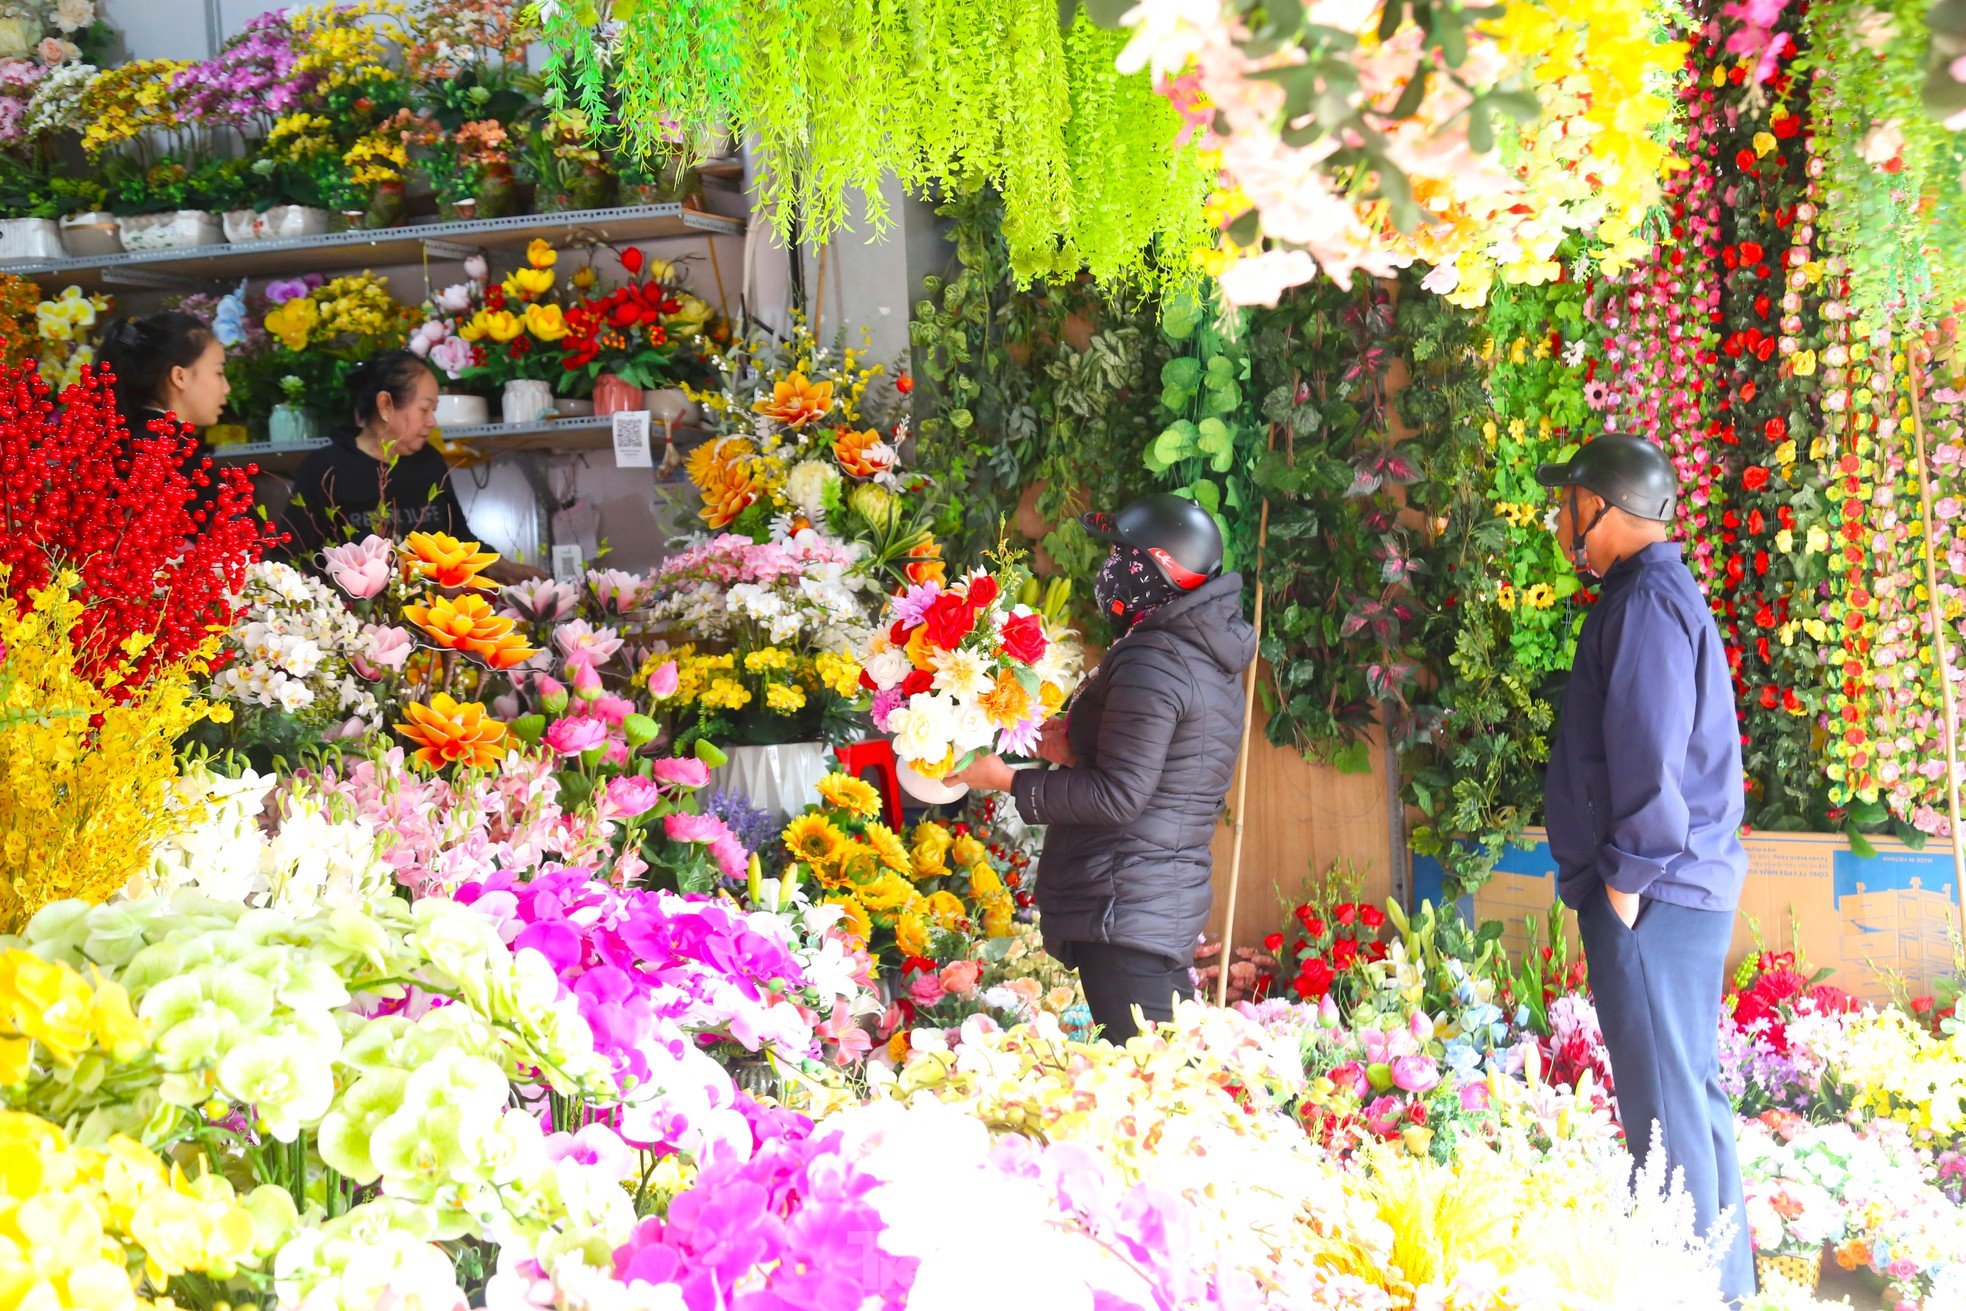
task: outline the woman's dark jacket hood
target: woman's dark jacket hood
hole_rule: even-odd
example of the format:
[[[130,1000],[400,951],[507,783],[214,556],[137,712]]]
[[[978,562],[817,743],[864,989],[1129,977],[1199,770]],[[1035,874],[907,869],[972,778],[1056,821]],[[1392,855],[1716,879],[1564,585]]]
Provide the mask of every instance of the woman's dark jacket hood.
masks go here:
[[[1241,614],[1241,576],[1229,573],[1151,612],[1110,650],[1072,704],[1067,734],[1081,765],[1071,770],[1019,771],[1013,795],[1027,822],[1050,825],[1037,875],[1037,896],[1047,948],[1070,964],[1072,942],[1109,942],[1188,962],[1209,914],[1213,896],[1211,844],[1232,777],[1244,726],[1242,676],[1256,652],[1255,631]]]

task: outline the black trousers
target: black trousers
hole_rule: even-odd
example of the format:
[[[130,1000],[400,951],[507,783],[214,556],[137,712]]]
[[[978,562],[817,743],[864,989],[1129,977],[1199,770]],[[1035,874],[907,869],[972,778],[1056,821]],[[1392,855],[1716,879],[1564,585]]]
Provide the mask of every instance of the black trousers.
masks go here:
[[[1139,1032],[1131,1011],[1138,1006],[1150,1024],[1171,1020],[1175,998],[1190,999],[1194,993],[1187,963],[1175,964],[1163,955],[1108,943],[1072,942],[1071,952],[1093,1021],[1106,1041],[1121,1045]]]
[[[1754,1293],[1756,1281],[1744,1210],[1732,1108],[1719,1083],[1718,1024],[1727,954],[1735,913],[1698,910],[1646,898],[1633,928],[1622,923],[1603,891],[1591,891],[1577,911],[1593,997],[1609,1058],[1628,1146],[1641,1167],[1648,1160],[1656,1129],[1669,1171],[1681,1174],[1696,1211],[1696,1229],[1706,1235],[1723,1213],[1732,1212],[1733,1240],[1720,1255],[1721,1290],[1731,1301]]]

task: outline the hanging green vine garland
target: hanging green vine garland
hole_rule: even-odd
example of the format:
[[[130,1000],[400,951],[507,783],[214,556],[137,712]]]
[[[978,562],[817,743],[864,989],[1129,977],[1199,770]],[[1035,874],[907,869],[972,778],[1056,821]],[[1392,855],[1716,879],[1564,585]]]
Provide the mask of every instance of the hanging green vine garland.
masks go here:
[[[1165,489],[1195,500],[1216,517],[1224,532],[1227,570],[1253,565],[1258,514],[1250,473],[1263,451],[1264,430],[1247,393],[1250,363],[1239,315],[1225,324],[1218,304],[1204,292],[1176,294],[1161,310],[1160,328],[1170,354],[1159,370],[1161,427],[1146,440],[1143,463]]]
[[[1143,74],[1121,75],[1114,64],[1126,34],[1100,30],[1079,13],[1062,29],[1056,0],[638,0],[590,0],[555,6],[545,17],[550,103],[581,112],[631,156],[701,150],[705,142],[731,132],[755,142],[762,205],[782,235],[822,241],[847,228],[857,199],[863,230],[878,235],[890,222],[880,183],[890,173],[917,194],[995,190],[1004,198],[1003,232],[1011,274],[1020,282],[1089,270],[1101,285],[1187,286],[1198,277],[1192,254],[1212,242],[1202,211],[1208,183],[1194,147],[1178,144],[1181,116]]]

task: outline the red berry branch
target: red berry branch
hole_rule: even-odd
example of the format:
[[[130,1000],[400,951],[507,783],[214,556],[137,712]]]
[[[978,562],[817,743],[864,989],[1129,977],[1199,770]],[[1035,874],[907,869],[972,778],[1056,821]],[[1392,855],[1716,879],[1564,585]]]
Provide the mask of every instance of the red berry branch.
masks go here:
[[[158,669],[193,654],[212,633],[230,628],[247,570],[279,536],[253,517],[250,470],[216,470],[207,458],[188,470],[196,439],[158,420],[150,433],[130,436],[116,407],[108,373],[89,370],[56,401],[32,363],[0,369],[0,562],[9,599],[18,607],[65,567],[77,571],[86,611],[74,634],[85,675],[94,679],[127,660],[125,642],[149,634],[118,693],[134,692]],[[209,505],[198,502],[212,488]]]

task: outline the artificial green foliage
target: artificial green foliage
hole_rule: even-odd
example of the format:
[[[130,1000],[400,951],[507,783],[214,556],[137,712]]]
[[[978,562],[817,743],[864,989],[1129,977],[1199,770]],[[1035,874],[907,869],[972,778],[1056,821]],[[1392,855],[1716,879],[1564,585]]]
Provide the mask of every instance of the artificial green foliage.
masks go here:
[[[1145,443],[1144,464],[1164,488],[1196,501],[1215,516],[1224,533],[1227,570],[1253,564],[1259,515],[1250,480],[1252,467],[1263,451],[1264,429],[1249,392],[1250,364],[1239,311],[1229,311],[1228,319],[1206,290],[1178,292],[1163,305],[1159,327],[1169,353],[1159,370],[1161,428]]]
[[[1825,162],[1822,209],[1828,250],[1848,261],[1850,277],[1849,301],[1860,316],[1877,325],[1891,320],[1928,323],[1951,312],[1966,296],[1966,135],[1948,130],[1927,108],[1927,51],[1932,47],[1928,0],[1821,0],[1807,9],[1805,50],[1795,69],[1810,69],[1815,154]],[[1940,21],[1957,22],[1947,10]]]
[[[880,185],[891,174],[917,195],[999,192],[1009,271],[1019,282],[1071,276],[1086,267],[1102,285],[1186,286],[1197,279],[1194,252],[1212,243],[1202,210],[1208,183],[1195,148],[1179,141],[1182,119],[1144,74],[1120,75],[1114,62],[1125,38],[1075,15],[1062,29],[1056,0],[591,0],[557,6],[544,19],[551,104],[574,108],[619,136],[618,146],[630,159],[695,150],[729,132],[751,141],[760,171],[760,202],[782,236],[822,241],[850,227],[877,235],[891,222]],[[615,22],[604,48],[595,31]]]
[[[973,556],[996,541],[1000,519],[1013,513],[1025,488],[1040,484],[1035,506],[1050,528],[1040,542],[1065,577],[1089,581],[1105,548],[1078,527],[1077,515],[1092,506],[1115,507],[1150,486],[1137,453],[1153,431],[1159,394],[1150,384],[1167,354],[1147,296],[1130,290],[1101,295],[1086,279],[1019,287],[1012,273],[996,200],[986,194],[944,205],[957,255],[947,278],[930,278],[909,328],[923,385],[918,428],[918,465],[945,493],[943,517],[935,527],[953,559]]]
[[[1270,501],[1269,535],[1263,575],[1269,599],[1262,648],[1271,675],[1264,688],[1270,738],[1347,769],[1368,768],[1368,736],[1384,708],[1393,723],[1404,721],[1423,670],[1416,644],[1421,620],[1411,594],[1414,579],[1427,569],[1421,536],[1402,512],[1405,488],[1419,477],[1412,452],[1398,447],[1391,426],[1389,371],[1397,352],[1393,300],[1386,287],[1361,279],[1350,291],[1322,281],[1296,291],[1275,311],[1258,312],[1251,320],[1252,381],[1261,396],[1261,418],[1275,426],[1274,447],[1255,467],[1255,488]]]
[[[1410,376],[1395,402],[1411,433],[1401,448],[1415,451],[1421,477],[1409,490],[1409,504],[1424,516],[1428,569],[1415,577],[1413,600],[1420,628],[1415,645],[1429,675],[1404,723],[1396,726],[1404,798],[1419,814],[1409,836],[1414,851],[1439,858],[1453,891],[1471,889],[1486,878],[1505,849],[1539,812],[1552,706],[1512,648],[1511,615],[1489,599],[1487,582],[1494,563],[1520,548],[1509,523],[1496,515],[1489,489],[1495,470],[1487,435],[1491,430],[1486,325],[1475,316],[1420,292],[1409,280],[1398,303],[1396,325]]]

